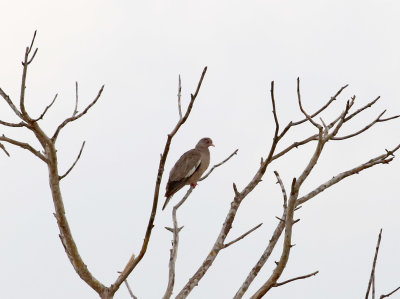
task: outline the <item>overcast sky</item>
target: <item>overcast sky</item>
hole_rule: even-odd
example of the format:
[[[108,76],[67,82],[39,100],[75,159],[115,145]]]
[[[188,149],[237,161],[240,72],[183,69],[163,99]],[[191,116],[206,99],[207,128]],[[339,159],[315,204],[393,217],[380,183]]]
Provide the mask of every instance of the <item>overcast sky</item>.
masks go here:
[[[178,119],[176,95],[178,74],[182,75],[183,103],[185,107],[204,67],[209,67],[191,117],[173,140],[161,188],[163,194],[169,170],[182,153],[194,146],[201,137],[211,137],[216,147],[211,149],[211,164],[218,163],[239,147],[238,155],[199,184],[178,214],[179,225],[185,225],[180,236],[175,295],[180,290],[210,251],[233,199],[232,181],[241,189],[251,180],[270,145],[274,129],[269,95],[270,81],[275,80],[277,109],[282,125],[302,118],[296,99],[296,77],[301,77],[304,108],[311,112],[321,106],[345,84],[350,85],[323,117],[328,121],[343,110],[346,100],[356,94],[355,109],[380,95],[381,101],[343,129],[349,133],[360,129],[386,108],[388,117],[400,113],[400,40],[400,2],[393,0],[220,1],[26,1],[4,1],[1,5],[0,86],[16,101],[19,93],[23,53],[36,29],[38,53],[28,72],[26,106],[32,115],[38,115],[58,92],[58,100],[41,125],[50,135],[59,123],[74,111],[74,81],[80,82],[80,110],[93,99],[101,85],[105,84],[104,95],[87,116],[64,129],[57,143],[61,173],[74,161],[82,141],[86,139],[86,146],[80,162],[61,185],[68,219],[82,257],[95,277],[108,286],[113,282],[132,254],[139,251],[150,212],[158,163],[166,138]],[[400,284],[399,194],[398,190],[400,163],[397,159],[389,165],[379,165],[346,180],[309,201],[295,215],[302,220],[294,226],[292,252],[282,280],[319,270],[318,276],[270,290],[268,298],[304,298],[311,299],[362,298],[365,293],[379,229],[384,229],[376,273],[377,295],[391,291]],[[97,294],[80,279],[69,262],[58,236],[46,165],[28,152],[8,146],[11,157],[0,155],[1,206],[0,213],[0,278],[1,298],[98,298]],[[237,215],[228,242],[262,221],[263,226],[245,239],[220,253],[214,265],[191,294],[190,298],[232,298],[238,288],[265,248],[281,214],[282,197],[271,171],[278,170],[288,189],[293,177],[299,176],[316,144],[309,144],[272,164],[263,181],[244,201]],[[319,162],[300,193],[304,194],[338,173],[360,164],[400,143],[399,121],[378,124],[363,135],[343,142],[328,144]],[[159,210],[147,254],[128,279],[134,292],[140,299],[160,298],[166,289],[171,233],[163,228],[171,225],[171,203],[165,212]],[[280,253],[280,244],[245,296],[249,298],[269,276]],[[282,146],[314,133],[314,127],[306,124],[284,139]],[[1,133],[39,146],[32,136],[19,129],[2,129]],[[0,104],[0,118],[9,121],[16,120],[3,100]],[[126,288],[122,285],[115,298],[129,298]],[[184,195],[182,190],[170,202],[175,203]]]

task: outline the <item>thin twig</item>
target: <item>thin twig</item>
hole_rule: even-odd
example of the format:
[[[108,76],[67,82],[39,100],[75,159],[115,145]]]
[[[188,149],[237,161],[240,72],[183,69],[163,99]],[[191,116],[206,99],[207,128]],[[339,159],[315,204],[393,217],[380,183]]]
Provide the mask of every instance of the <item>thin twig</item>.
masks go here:
[[[280,185],[283,197],[284,204],[283,205],[284,209],[288,208],[287,207],[287,197],[286,190],[282,181],[278,172],[276,171],[274,171],[274,173],[277,179],[277,183]]]
[[[7,103],[14,112],[19,118],[23,120],[23,117],[21,113],[14,104],[10,98],[4,91],[1,87],[0,90],[0,94],[2,97]]]
[[[37,121],[43,119],[43,118],[47,112],[51,107],[53,105],[57,98],[58,94],[56,94],[51,103],[48,105],[46,107],[39,117],[33,120],[33,121]]]
[[[24,59],[22,63],[23,67],[22,79],[21,79],[20,100],[20,108],[21,114],[24,120],[26,121],[30,121],[31,119],[27,112],[25,108],[25,96],[26,82],[28,66],[33,60],[37,53],[38,49],[36,48],[30,59],[29,55],[33,47],[33,46],[36,36],[37,31],[35,30],[30,46],[26,48]]]
[[[251,233],[257,229],[262,226],[263,223],[261,223],[257,225],[243,234],[241,235],[237,238],[223,245],[223,249],[228,247],[239,241],[244,238]]]
[[[124,281],[124,282],[126,286],[131,297],[131,298],[136,299],[138,298],[133,294],[133,293],[127,280]],[[119,274],[123,272],[119,271],[116,273],[120,273]]]
[[[380,299],[382,299],[386,298],[390,296],[396,292],[400,289],[400,286],[398,287],[391,292],[387,294],[384,294],[380,296]]]
[[[309,277],[314,276],[319,273],[319,271],[315,271],[315,272],[305,275],[293,278],[282,282],[278,283],[275,284],[274,287],[278,287],[283,285],[297,280],[309,278]]]
[[[6,155],[10,157],[10,155],[3,144],[1,142],[0,144],[0,148],[4,151]]]
[[[275,138],[280,138],[278,137],[279,127],[279,123],[277,115],[276,108],[274,92],[274,81],[272,81],[271,84],[270,95],[271,93],[271,99],[273,111],[272,110],[275,124],[275,135],[274,133]]]
[[[377,261],[378,253],[380,245],[382,232],[382,230],[381,228],[378,236],[378,240],[377,243],[374,257],[371,272],[370,277],[366,294],[365,299],[368,299],[370,290],[371,287],[374,279],[376,262]]]
[[[103,85],[98,92],[98,93],[94,100],[80,113],[66,119],[58,126],[56,130],[51,139],[54,143],[55,142],[62,128],[63,128],[69,123],[78,119],[84,115],[88,112],[90,108],[94,106],[100,97],[103,91],[104,87],[104,85]]]
[[[66,171],[64,175],[59,176],[59,180],[61,180],[67,176],[71,171],[74,167],[80,158],[85,145],[85,141],[83,141],[81,148],[78,155],[75,160],[71,167]]]
[[[381,118],[386,111],[386,110],[379,114],[379,115],[376,119],[369,124],[367,125],[363,128],[356,132],[345,136],[339,137],[333,137],[332,140],[344,140],[358,135],[364,132],[370,128],[374,125],[379,122],[383,122],[395,119],[399,117],[399,115],[398,115],[384,119]]]
[[[180,120],[182,119],[181,101],[181,76],[179,75],[178,92],[177,96],[178,98],[178,108]]]
[[[221,162],[217,164],[214,165],[203,177],[198,180],[201,181],[205,179],[212,173],[214,169],[224,164],[225,163],[235,155],[237,154],[238,150],[237,148],[231,155]]]
[[[351,119],[355,116],[359,114],[366,109],[372,107],[380,98],[380,96],[379,96],[373,100],[362,107],[351,114],[345,118],[345,122],[346,122]],[[352,97],[355,98],[355,97],[356,96]]]
[[[72,115],[73,118],[78,112],[78,83],[76,80],[75,85],[75,104],[74,111]]]

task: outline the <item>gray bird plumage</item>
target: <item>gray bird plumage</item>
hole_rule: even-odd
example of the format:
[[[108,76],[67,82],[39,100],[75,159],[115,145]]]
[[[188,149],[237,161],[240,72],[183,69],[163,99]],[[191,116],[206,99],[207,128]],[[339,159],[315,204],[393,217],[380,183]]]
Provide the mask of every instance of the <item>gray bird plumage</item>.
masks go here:
[[[179,190],[186,185],[191,185],[194,187],[196,186],[197,182],[208,167],[210,163],[210,153],[208,147],[214,145],[210,138],[202,138],[197,144],[195,148],[188,151],[183,154],[175,164],[173,168],[171,169],[168,182],[166,188],[166,194],[165,192],[166,199],[164,204],[162,210],[164,210],[171,197]]]

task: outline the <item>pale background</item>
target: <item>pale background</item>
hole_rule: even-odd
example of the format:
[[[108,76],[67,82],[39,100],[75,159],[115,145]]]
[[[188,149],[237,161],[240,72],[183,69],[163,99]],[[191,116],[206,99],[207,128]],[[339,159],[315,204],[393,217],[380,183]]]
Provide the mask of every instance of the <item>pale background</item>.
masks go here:
[[[212,137],[216,146],[212,151],[212,163],[217,163],[238,147],[240,153],[197,187],[178,215],[182,229],[177,268],[176,291],[180,290],[208,253],[219,231],[232,199],[232,181],[240,188],[246,185],[258,168],[260,157],[266,155],[274,131],[269,94],[270,81],[275,79],[277,108],[282,124],[302,118],[296,103],[296,77],[301,76],[304,106],[310,113],[323,104],[344,84],[351,84],[325,117],[327,121],[342,110],[347,99],[357,94],[356,108],[381,95],[382,101],[344,128],[344,132],[356,131],[386,108],[389,116],[400,113],[399,54],[400,3],[396,1],[316,1],[39,1],[1,1],[0,85],[16,100],[19,93],[22,56],[36,28],[38,32],[36,43],[40,50],[28,73],[26,106],[36,116],[58,92],[60,97],[43,124],[50,134],[58,122],[72,113],[74,105],[74,81],[80,81],[80,108],[92,101],[102,83],[106,85],[102,98],[86,117],[65,128],[57,143],[61,170],[67,169],[73,161],[83,140],[88,141],[79,164],[61,184],[68,218],[81,255],[96,278],[108,285],[113,282],[132,252],[138,253],[150,211],[159,157],[166,139],[178,117],[176,99],[178,74],[183,75],[183,103],[187,104],[204,66],[209,68],[201,91],[189,120],[173,141],[161,189],[165,188],[166,177],[175,160],[204,136]],[[302,219],[294,228],[293,249],[282,280],[319,270],[318,276],[271,290],[267,298],[362,298],[365,293],[379,229],[384,229],[376,276],[377,294],[389,292],[400,284],[399,196],[398,191],[400,163],[397,159],[390,165],[375,167],[348,179],[308,202],[296,215]],[[77,275],[67,258],[59,239],[48,185],[46,166],[28,152],[8,146],[11,158],[1,155],[0,236],[0,285],[2,298],[99,298]],[[272,164],[263,181],[241,206],[228,241],[260,222],[265,224],[253,234],[220,254],[212,268],[191,294],[189,298],[231,298],[265,247],[277,222],[274,216],[281,214],[281,195],[271,170],[278,170],[287,187],[294,176],[298,176],[310,156],[314,144],[292,152],[286,159]],[[303,194],[334,175],[382,153],[400,142],[399,121],[379,124],[364,135],[349,141],[328,144],[319,164],[304,186]],[[140,298],[161,298],[166,287],[171,234],[163,228],[171,223],[171,205],[166,211],[158,213],[147,255],[129,278],[134,293]],[[274,255],[246,294],[246,299],[265,281],[279,256],[280,242]],[[315,132],[307,123],[288,137],[286,144]],[[16,120],[2,101],[0,105],[0,118],[9,121]],[[33,140],[32,136],[2,128],[3,132],[15,138]],[[114,298],[129,298],[126,287],[122,286]],[[176,203],[182,191],[171,202]]]

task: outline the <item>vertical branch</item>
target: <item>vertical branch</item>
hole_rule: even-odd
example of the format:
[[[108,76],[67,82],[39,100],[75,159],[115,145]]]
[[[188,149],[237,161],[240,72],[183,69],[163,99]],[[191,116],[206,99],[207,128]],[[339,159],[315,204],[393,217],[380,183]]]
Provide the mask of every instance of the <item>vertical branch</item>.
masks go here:
[[[25,108],[25,99],[26,81],[28,66],[32,61],[34,58],[36,54],[38,49],[36,48],[31,58],[29,58],[29,54],[31,53],[36,36],[36,32],[35,30],[30,46],[26,48],[24,57],[24,61],[22,62],[23,68],[22,78],[21,82],[20,99],[20,110],[23,117],[26,121],[30,120],[30,118]]]
[[[168,299],[172,296],[175,280],[175,267],[176,263],[179,244],[179,233],[183,227],[178,227],[177,215],[177,211],[180,206],[184,203],[194,189],[191,185],[184,197],[173,207],[172,212],[173,228],[165,228],[172,232],[173,236],[172,247],[170,251],[169,270],[169,274],[168,285],[164,295],[162,299]]]
[[[294,211],[299,190],[297,188],[296,179],[294,178],[292,182],[291,188],[291,192],[287,209],[287,213],[285,221],[285,233],[282,253],[279,261],[277,265],[269,279],[262,286],[250,299],[258,299],[263,297],[270,289],[276,285],[277,281],[281,275],[286,266],[287,262],[289,258],[290,250],[292,246],[291,242],[292,234],[292,228],[294,223],[293,219],[294,215]]]

